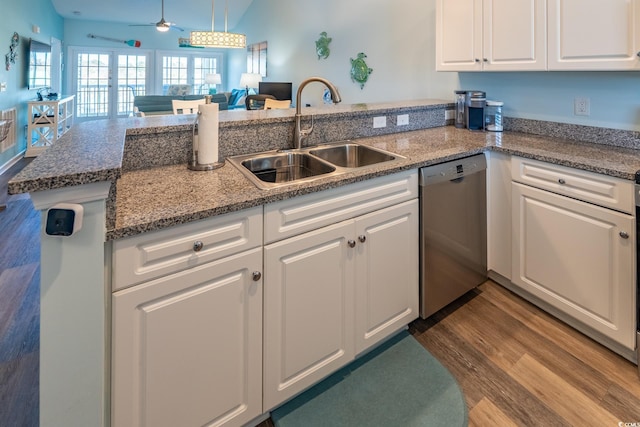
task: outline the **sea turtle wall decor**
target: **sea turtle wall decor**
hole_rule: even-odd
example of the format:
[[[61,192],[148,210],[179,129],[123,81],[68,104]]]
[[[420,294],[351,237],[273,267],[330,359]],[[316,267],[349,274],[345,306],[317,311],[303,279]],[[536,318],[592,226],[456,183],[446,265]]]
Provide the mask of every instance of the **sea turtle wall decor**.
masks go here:
[[[321,32],[319,39],[315,41],[316,48],[316,52],[318,57],[318,60],[323,59],[327,59],[330,54],[330,50],[329,45],[333,38],[328,37],[327,32]]]
[[[368,57],[364,52],[359,52],[356,59],[351,58],[351,73],[350,71],[352,81],[356,82],[360,84],[360,88],[363,89],[365,84],[367,81],[370,74],[372,73],[373,69],[368,67],[364,59]]]

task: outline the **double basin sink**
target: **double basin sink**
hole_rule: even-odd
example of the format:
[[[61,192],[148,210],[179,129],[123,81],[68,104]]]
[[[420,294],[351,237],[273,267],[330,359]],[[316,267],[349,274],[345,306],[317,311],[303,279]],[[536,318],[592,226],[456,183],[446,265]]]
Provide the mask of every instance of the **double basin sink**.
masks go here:
[[[346,141],[297,150],[277,152],[273,151],[262,153],[230,157],[228,161],[235,166],[259,188],[266,189],[275,188],[298,182],[304,182],[323,177],[340,174],[352,170],[386,162],[393,161],[404,158],[396,154],[358,144],[350,141]]]

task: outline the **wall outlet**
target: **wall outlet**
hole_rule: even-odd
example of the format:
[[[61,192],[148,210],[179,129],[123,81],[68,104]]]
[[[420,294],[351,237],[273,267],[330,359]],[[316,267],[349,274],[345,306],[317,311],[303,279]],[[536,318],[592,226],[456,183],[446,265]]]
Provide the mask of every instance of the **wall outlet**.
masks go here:
[[[386,127],[386,116],[380,116],[378,117],[374,117],[373,120],[373,128],[382,128]]]
[[[455,118],[455,111],[453,110],[445,110],[445,120],[454,120]]]
[[[589,116],[590,114],[590,98],[584,97],[575,97],[574,100],[574,115]]]
[[[409,124],[409,115],[407,114],[397,115],[397,126],[405,126]]]
[[[0,82],[0,92],[5,92],[7,89],[7,83],[5,82]]]

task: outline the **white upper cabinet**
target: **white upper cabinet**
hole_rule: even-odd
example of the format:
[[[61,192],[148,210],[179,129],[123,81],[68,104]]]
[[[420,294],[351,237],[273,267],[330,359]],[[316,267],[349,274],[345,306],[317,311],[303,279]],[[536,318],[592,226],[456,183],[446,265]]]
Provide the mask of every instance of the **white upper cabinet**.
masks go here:
[[[548,19],[549,29],[548,70],[640,70],[640,59],[637,55],[640,50],[640,0],[548,0],[549,8]]]
[[[640,0],[436,0],[436,71],[525,71],[594,70],[619,71],[640,69]]]
[[[546,69],[546,0],[436,0],[436,70],[444,71],[529,71]]]

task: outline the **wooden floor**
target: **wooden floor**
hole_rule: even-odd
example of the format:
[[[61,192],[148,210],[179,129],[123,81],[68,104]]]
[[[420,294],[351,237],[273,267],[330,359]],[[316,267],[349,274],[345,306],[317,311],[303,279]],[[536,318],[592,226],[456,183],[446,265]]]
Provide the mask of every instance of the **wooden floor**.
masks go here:
[[[468,403],[470,426],[617,426],[621,423],[640,423],[640,381],[636,366],[550,316],[493,282],[489,281],[426,321],[418,320],[411,324],[410,331],[414,337],[449,369],[459,382]]]
[[[7,176],[14,174],[25,165],[27,161],[22,161],[0,177],[0,204],[6,203],[6,209],[0,211],[0,426],[38,426],[39,326],[39,260],[40,256],[39,233],[39,214],[34,210],[28,195],[7,196],[6,191]]]
[[[617,426],[621,423],[640,423],[640,381],[636,366],[541,311],[493,282],[488,282],[426,320],[417,320],[410,325],[410,331],[416,339],[447,367],[457,379],[466,398],[471,426]],[[7,209],[0,212],[0,426],[38,426],[39,270],[39,218],[26,195],[6,197]],[[269,419],[263,426],[272,425]]]

